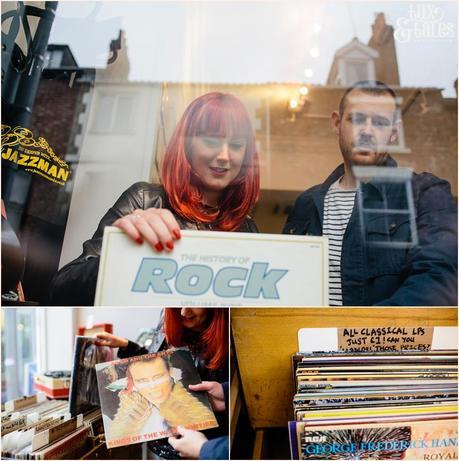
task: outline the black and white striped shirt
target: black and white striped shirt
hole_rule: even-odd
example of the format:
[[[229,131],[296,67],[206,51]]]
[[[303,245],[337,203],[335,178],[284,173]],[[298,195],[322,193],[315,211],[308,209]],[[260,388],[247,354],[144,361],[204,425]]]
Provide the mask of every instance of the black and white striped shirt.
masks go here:
[[[342,242],[354,205],[356,193],[356,189],[342,189],[339,185],[340,179],[330,186],[325,197],[324,204],[323,235],[328,237],[329,241],[329,306],[342,306],[341,262]]]

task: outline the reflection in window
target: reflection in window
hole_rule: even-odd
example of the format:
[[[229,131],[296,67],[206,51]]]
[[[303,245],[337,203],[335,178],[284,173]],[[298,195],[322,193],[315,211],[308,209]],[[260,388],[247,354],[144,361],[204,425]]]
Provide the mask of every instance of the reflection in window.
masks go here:
[[[61,66],[63,55],[63,51],[61,50],[53,50],[51,51],[47,51],[47,52],[45,56],[45,67],[52,68],[58,68]]]
[[[355,62],[346,62],[346,80],[348,81],[355,82],[365,80],[370,80],[369,70],[367,62],[353,61]]]
[[[255,128],[261,167],[261,195],[253,216],[261,232],[281,233],[289,209],[302,191],[322,182],[342,160],[336,136],[330,128],[330,114],[337,109],[345,88],[358,80],[377,79],[393,87],[397,95],[397,120],[403,121],[388,151],[400,165],[418,172],[427,171],[450,182],[457,197],[457,52],[457,44],[453,37],[403,41],[404,21],[410,14],[409,4],[394,2],[225,2],[191,2],[185,8],[180,2],[123,2],[114,7],[108,2],[97,2],[97,12],[88,2],[87,8],[73,2],[60,2],[48,45],[48,56],[33,108],[31,129],[35,136],[43,136],[59,156],[72,165],[72,173],[67,184],[62,187],[20,170],[11,171],[11,187],[6,181],[2,196],[9,221],[17,233],[26,252],[26,271],[22,282],[27,300],[46,305],[49,285],[59,266],[80,254],[82,242],[92,235],[100,218],[126,187],[139,180],[156,182],[163,153],[179,118],[191,100],[209,91],[229,92],[240,98],[248,110]],[[444,13],[444,26],[456,18],[456,6],[444,1],[437,9]]]
[[[375,63],[379,57],[379,52],[367,45],[366,45],[355,37],[352,41],[339,48],[335,53],[328,77],[327,82],[328,85],[333,85],[350,86],[359,81],[366,80],[373,80],[375,77]]]
[[[26,309],[17,308],[13,309],[2,309],[2,359],[1,363],[2,389],[2,402],[27,395],[33,392],[33,375],[36,370],[37,356],[36,339],[37,341],[37,315],[35,309]]]
[[[359,191],[357,195],[359,216],[363,240],[368,246],[398,249],[410,248],[418,244],[416,221],[416,211],[414,207],[413,191],[411,185],[412,171],[406,168],[380,167],[365,167],[360,166],[352,168],[358,183]],[[372,186],[373,190],[367,188]]]
[[[99,93],[95,103],[95,107],[92,126],[92,132],[98,133],[115,134],[129,134],[132,130],[132,116],[135,96],[131,95],[113,94]]]

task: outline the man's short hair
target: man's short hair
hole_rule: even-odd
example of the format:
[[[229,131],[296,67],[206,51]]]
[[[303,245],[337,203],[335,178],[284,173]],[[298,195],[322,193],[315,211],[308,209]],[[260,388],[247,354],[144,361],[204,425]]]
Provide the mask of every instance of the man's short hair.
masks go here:
[[[130,373],[130,368],[135,365],[140,364],[145,365],[143,364],[148,364],[154,361],[161,360],[162,360],[167,370],[170,371],[171,365],[170,361],[169,356],[156,356],[158,357],[153,357],[146,360],[132,361],[134,362],[129,363],[127,369],[127,373]]]
[[[352,85],[351,87],[347,88],[342,97],[339,104],[339,113],[341,117],[344,112],[345,105],[345,101],[348,94],[355,89],[367,93],[379,96],[386,94],[391,95],[395,103],[397,95],[392,88],[386,84],[380,81],[374,80],[362,80],[364,81],[359,81]]]

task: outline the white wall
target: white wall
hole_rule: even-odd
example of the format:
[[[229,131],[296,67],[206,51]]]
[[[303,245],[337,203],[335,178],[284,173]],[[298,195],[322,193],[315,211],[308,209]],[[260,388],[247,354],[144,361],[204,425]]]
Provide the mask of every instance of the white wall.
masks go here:
[[[82,243],[93,235],[101,218],[128,187],[139,181],[149,181],[154,158],[160,101],[160,85],[153,83],[143,84],[125,82],[121,83],[97,81],[91,96],[88,100],[89,107],[87,124],[81,136],[81,147],[79,161],[75,177],[68,219],[60,261],[60,267],[77,257],[81,253]]]
[[[146,328],[148,329],[154,327],[158,324],[160,316],[161,308],[133,308],[129,307],[113,308],[98,307],[96,308],[81,308],[75,309],[77,313],[77,319],[78,325],[86,325],[89,319],[94,324],[105,323],[109,323],[113,324],[113,334],[135,341],[141,329]]]
[[[159,321],[161,308],[98,308],[52,308],[40,309],[38,329],[38,344],[39,372],[58,370],[70,370],[73,362],[73,356],[74,340],[78,326],[87,326],[89,320],[92,324],[107,323],[113,324],[113,331],[115,335],[124,337],[135,341],[141,329],[155,327]]]

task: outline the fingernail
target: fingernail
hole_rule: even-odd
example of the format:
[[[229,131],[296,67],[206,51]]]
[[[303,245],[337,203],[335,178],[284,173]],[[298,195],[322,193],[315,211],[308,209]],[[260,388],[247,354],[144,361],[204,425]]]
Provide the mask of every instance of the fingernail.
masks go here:
[[[174,229],[172,232],[176,240],[179,240],[181,238],[181,234],[179,229]]]
[[[172,241],[168,241],[166,244],[166,246],[169,250],[173,250],[174,249],[174,245]]]
[[[140,237],[139,236],[136,240],[136,243],[140,244],[139,245],[143,244],[143,239]]]
[[[157,242],[159,243],[155,244],[155,249],[158,251],[162,251],[164,248],[161,242]]]

